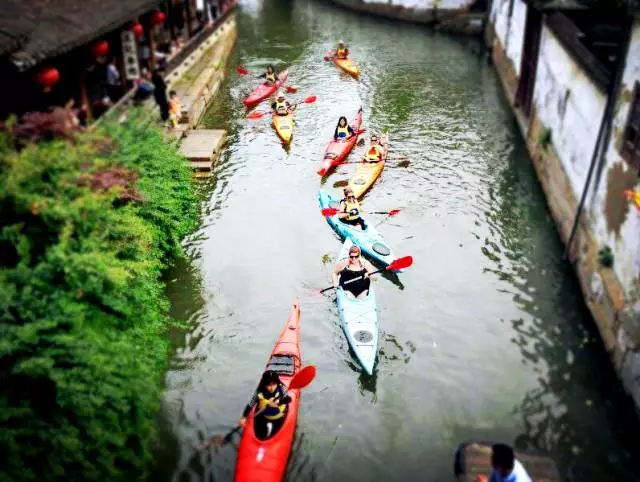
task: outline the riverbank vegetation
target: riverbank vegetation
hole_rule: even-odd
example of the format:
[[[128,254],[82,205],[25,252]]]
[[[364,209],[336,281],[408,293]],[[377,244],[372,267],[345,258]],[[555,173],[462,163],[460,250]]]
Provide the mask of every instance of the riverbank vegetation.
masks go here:
[[[125,124],[106,123],[94,132],[81,132],[72,112],[59,108],[51,113],[26,115],[20,123],[8,122],[0,134],[0,393],[0,481],[63,480],[141,480],[148,469],[168,345],[165,333],[171,320],[160,276],[168,261],[181,253],[180,241],[195,225],[198,213],[188,168],[174,147],[164,142],[161,133],[138,112]]]

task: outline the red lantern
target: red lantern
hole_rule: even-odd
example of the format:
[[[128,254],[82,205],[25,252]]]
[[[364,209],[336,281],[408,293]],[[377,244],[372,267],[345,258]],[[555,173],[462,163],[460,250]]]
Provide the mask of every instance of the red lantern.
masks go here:
[[[138,39],[143,37],[144,33],[144,29],[142,25],[138,22],[135,22],[132,26],[132,30],[134,34]]]
[[[44,87],[44,92],[49,92],[52,86],[58,82],[60,78],[60,74],[58,69],[51,67],[47,67],[42,70],[37,74],[36,79],[37,82]]]
[[[154,12],[151,18],[151,21],[152,25],[159,25],[165,22],[166,16],[164,12],[160,11],[155,11],[157,12]]]
[[[102,40],[94,45],[92,48],[92,52],[95,58],[101,57],[105,57],[108,55],[109,51],[109,45],[107,41],[106,40]]]

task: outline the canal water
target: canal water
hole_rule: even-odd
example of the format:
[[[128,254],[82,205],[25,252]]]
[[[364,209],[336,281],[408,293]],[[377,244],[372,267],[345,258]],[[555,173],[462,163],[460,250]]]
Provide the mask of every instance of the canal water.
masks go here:
[[[241,101],[258,81],[232,73],[203,124],[229,130],[229,144],[211,179],[201,184],[202,224],[185,242],[188,257],[168,274],[173,314],[189,328],[174,333],[174,353],[166,379],[156,481],[232,481],[236,452],[234,445],[203,451],[197,448],[213,434],[224,434],[234,426],[251,394],[294,299],[301,300],[303,362],[317,365],[318,377],[303,394],[296,440],[287,475],[289,481],[452,481],[452,456],[457,444],[470,440],[506,441],[520,448],[549,452],[573,481],[637,480],[638,425],[629,401],[622,393],[569,266],[562,259],[562,247],[497,77],[478,41],[439,35],[426,28],[361,16],[318,1],[244,0],[237,15],[239,39],[229,67],[242,63],[257,73],[269,63],[289,69],[291,83],[299,88],[292,101],[316,94],[318,101],[297,109],[294,139],[288,152],[279,142],[267,118],[248,121]],[[317,196],[321,183],[316,171],[340,114],[352,118],[362,105],[367,133],[390,133],[391,162],[362,204],[367,211],[402,209],[397,218],[374,217],[396,254],[414,256],[414,265],[396,278],[379,278],[375,281],[380,317],[380,347],[374,376],[362,375],[341,331],[333,294],[319,295],[317,290],[328,285],[332,260],[341,244],[319,212]],[[345,38],[364,74],[359,82],[342,74],[322,57],[339,38]],[[353,164],[340,167],[322,186],[331,191],[355,169]]]

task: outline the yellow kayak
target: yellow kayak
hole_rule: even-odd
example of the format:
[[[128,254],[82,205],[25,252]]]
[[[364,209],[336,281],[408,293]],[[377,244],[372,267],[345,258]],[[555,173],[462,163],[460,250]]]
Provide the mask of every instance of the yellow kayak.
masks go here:
[[[372,163],[373,162],[360,162],[358,165],[354,174],[348,183],[349,187],[353,190],[354,194],[358,199],[362,197],[379,177],[383,169],[386,161],[389,143],[389,136],[385,134],[380,138],[381,144],[384,149],[383,157],[381,161]]]
[[[281,138],[282,142],[286,144],[290,142],[293,134],[294,128],[294,120],[293,113],[291,112],[286,115],[281,115],[273,114],[273,125],[277,134]]]
[[[334,59],[334,63],[340,68],[347,73],[355,77],[359,77],[360,71],[358,67],[352,60],[347,58],[348,59]]]

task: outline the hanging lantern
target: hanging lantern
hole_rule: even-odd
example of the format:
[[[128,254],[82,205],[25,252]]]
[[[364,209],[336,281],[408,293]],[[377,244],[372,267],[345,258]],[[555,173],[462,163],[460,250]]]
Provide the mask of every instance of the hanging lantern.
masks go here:
[[[143,25],[138,22],[133,23],[131,30],[138,39],[142,38],[144,34],[144,30]]]
[[[154,12],[151,18],[151,24],[154,26],[162,24],[165,22],[166,16],[164,12],[160,11],[155,11],[157,12]]]
[[[103,40],[93,45],[92,50],[93,56],[96,58],[101,57],[105,57],[108,55],[109,51],[109,45],[107,41]]]
[[[53,86],[58,82],[60,78],[60,74],[57,68],[51,67],[46,67],[37,74],[36,80],[39,84],[43,86],[45,92],[49,92]]]

